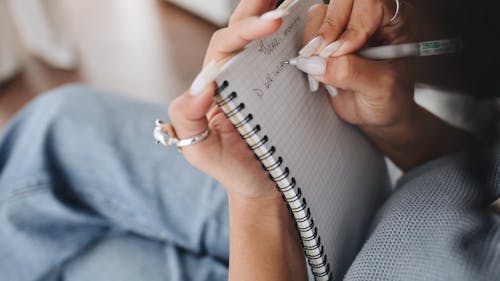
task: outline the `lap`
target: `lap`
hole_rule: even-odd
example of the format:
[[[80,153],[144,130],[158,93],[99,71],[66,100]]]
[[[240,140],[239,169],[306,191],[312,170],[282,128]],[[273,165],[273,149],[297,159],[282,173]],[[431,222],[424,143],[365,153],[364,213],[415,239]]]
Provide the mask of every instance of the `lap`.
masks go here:
[[[217,182],[190,166],[177,151],[166,149],[155,144],[151,135],[155,118],[166,115],[165,107],[146,103],[78,86],[70,86],[52,91],[33,102],[17,115],[3,137],[0,147],[0,219],[0,235],[6,245],[4,253],[0,253],[0,268],[9,264],[1,259],[16,257],[23,244],[28,245],[39,242],[41,236],[54,246],[54,259],[64,260],[111,232],[124,232],[174,246],[195,256],[210,256],[227,264],[228,248],[228,216],[225,192]],[[55,234],[41,233],[42,229],[59,228]],[[65,237],[73,241],[78,237],[78,242],[68,245],[59,242],[64,241]],[[42,253],[33,253],[34,262],[42,258]]]

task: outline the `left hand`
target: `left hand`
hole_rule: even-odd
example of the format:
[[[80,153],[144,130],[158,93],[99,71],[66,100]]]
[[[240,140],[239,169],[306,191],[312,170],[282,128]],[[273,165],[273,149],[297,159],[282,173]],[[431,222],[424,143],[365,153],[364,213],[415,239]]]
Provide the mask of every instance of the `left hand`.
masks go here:
[[[228,280],[307,280],[307,274],[303,251],[295,226],[281,194],[276,186],[234,126],[217,107],[212,107],[215,85],[212,81],[214,75],[208,75],[206,68],[195,81],[191,89],[170,103],[169,115],[179,138],[188,138],[199,134],[209,128],[210,132],[207,138],[199,143],[183,148],[183,154],[191,164],[219,181],[227,189],[230,224],[230,263]],[[285,14],[279,11],[272,12],[264,17],[258,16],[274,8],[277,0],[243,0],[231,19],[229,27],[217,31],[210,43],[205,62],[209,70],[213,60],[219,61],[244,48],[249,42],[273,33],[278,30],[283,21],[279,18]]]
[[[207,138],[199,143],[183,148],[183,154],[191,164],[216,179],[225,186],[230,197],[253,200],[262,199],[273,199],[281,205],[283,201],[273,182],[235,128],[218,107],[213,107],[213,98],[215,91],[215,85],[210,79],[202,79],[195,93],[193,88],[177,98],[170,104],[169,115],[179,138],[188,138],[199,134],[208,128],[210,132]],[[206,54],[205,64],[212,61],[219,61],[239,51],[252,41],[273,33],[281,26],[282,22],[281,18],[261,18],[260,15],[274,8],[275,0],[243,0],[231,19],[229,27],[217,31],[213,36]]]

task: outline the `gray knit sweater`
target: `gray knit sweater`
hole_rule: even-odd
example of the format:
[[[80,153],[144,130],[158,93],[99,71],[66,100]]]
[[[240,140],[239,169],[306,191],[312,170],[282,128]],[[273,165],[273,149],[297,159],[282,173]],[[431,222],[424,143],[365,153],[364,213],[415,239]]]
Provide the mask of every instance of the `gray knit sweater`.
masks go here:
[[[500,194],[500,146],[443,158],[429,163],[410,172],[400,180],[397,190],[387,201],[378,213],[371,231],[364,245],[345,276],[345,280],[475,280],[500,280],[500,216],[488,207]]]

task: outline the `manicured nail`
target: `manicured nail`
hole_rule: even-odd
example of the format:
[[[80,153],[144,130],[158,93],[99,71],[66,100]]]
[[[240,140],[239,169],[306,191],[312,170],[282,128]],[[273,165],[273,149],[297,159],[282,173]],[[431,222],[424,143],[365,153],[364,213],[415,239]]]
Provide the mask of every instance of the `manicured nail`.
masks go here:
[[[331,97],[335,97],[338,96],[338,91],[336,87],[329,85],[325,85],[325,87],[327,91]]]
[[[217,61],[211,61],[211,62],[207,64],[197,76],[193,82],[190,88],[190,95],[195,96],[196,96],[200,95],[207,86],[217,77],[218,73],[219,67],[216,62]]]
[[[308,79],[311,93],[312,92],[316,92],[319,88],[319,82],[313,77],[315,76],[309,75],[308,74]]]
[[[307,57],[313,55],[318,49],[323,42],[323,38],[320,36],[318,36],[313,39],[307,44],[299,51],[299,56],[302,56]]]
[[[320,56],[324,58],[328,58],[329,57],[337,51],[339,50],[343,43],[342,41],[336,41],[328,45],[320,52]]]
[[[319,4],[321,3],[316,3],[318,4],[314,4],[309,7],[308,12],[311,13],[313,9],[317,8],[317,6],[323,6],[323,3]]]
[[[294,58],[289,60],[288,64],[294,65],[299,69],[304,72],[311,75],[322,75],[325,73],[326,69],[326,61],[324,58],[317,56],[313,56],[311,57],[300,57]]]
[[[302,0],[294,0],[294,1],[288,4],[288,6],[286,6],[286,9],[289,10],[294,6],[300,2]]]
[[[285,63],[295,66],[296,66],[300,57],[296,57],[291,59],[290,59],[286,62]]]
[[[267,12],[260,17],[260,19],[267,20],[274,20],[278,19],[283,18],[289,14],[290,13],[286,10],[275,10]]]

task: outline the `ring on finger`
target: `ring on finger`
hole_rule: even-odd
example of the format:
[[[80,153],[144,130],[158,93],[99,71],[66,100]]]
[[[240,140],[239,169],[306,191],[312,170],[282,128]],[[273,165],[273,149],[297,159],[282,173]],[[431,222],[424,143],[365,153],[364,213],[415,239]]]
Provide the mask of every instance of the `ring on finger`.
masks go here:
[[[393,23],[398,17],[400,13],[400,11],[401,5],[400,0],[395,0],[396,4],[396,7],[395,12],[391,19],[388,21],[391,23]]]
[[[190,146],[195,144],[201,142],[207,138],[209,134],[209,129],[207,129],[201,133],[195,136],[189,138],[181,139],[178,138],[174,128],[172,125],[161,120],[156,120],[154,129],[153,134],[155,140],[157,144],[160,144],[167,147],[174,146],[178,148],[179,150],[184,147]]]

